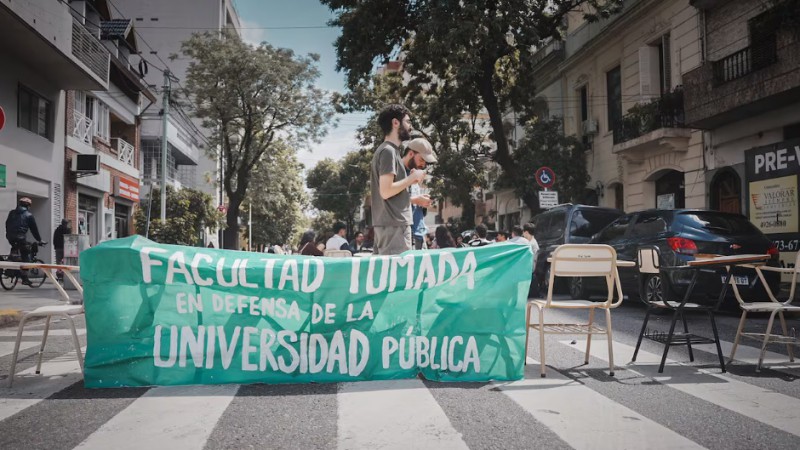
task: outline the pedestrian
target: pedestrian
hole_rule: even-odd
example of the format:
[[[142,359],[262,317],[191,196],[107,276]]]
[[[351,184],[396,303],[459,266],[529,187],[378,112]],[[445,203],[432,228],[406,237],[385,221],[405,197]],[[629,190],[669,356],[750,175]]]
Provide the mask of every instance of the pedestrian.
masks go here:
[[[345,223],[341,222],[336,222],[333,227],[333,234],[327,241],[325,245],[325,249],[332,250],[346,250],[350,251],[350,245],[345,237],[347,228]]]
[[[462,247],[466,247],[466,245],[463,241],[463,237],[461,234],[457,234],[455,239],[455,243],[456,247],[460,248]]]
[[[534,236],[535,227],[533,223],[529,222],[523,226],[523,237],[528,241],[530,246],[533,253],[533,259],[535,263],[539,249],[539,245],[537,241]]]
[[[409,111],[402,105],[390,104],[379,113],[378,122],[384,135],[384,140],[375,151],[371,165],[371,200],[373,224],[375,230],[374,253],[378,255],[388,255],[399,254],[412,248],[411,229],[412,219],[409,187],[422,181],[426,172],[414,168],[407,175],[400,153],[401,142],[409,140],[412,129]]]
[[[486,238],[488,231],[486,226],[482,224],[476,225],[475,231],[476,237],[468,242],[468,246],[473,247],[478,247],[487,245],[491,243]]]
[[[523,237],[523,228],[519,225],[514,225],[511,229],[511,237],[508,242],[521,244],[530,245],[530,241]]]
[[[302,236],[298,249],[298,253],[302,255],[315,256],[323,256],[323,252],[317,247],[317,243],[315,241],[316,233],[312,230],[307,230]]]
[[[424,222],[424,218],[427,212],[427,208],[431,206],[431,200],[429,196],[421,192],[421,182],[410,186],[410,197],[412,212],[412,226],[411,230],[413,242],[413,249],[420,250],[423,248],[428,230]],[[405,145],[405,149],[403,160],[407,173],[414,169],[425,170],[428,164],[435,164],[437,159],[430,143],[425,138],[414,138]]]
[[[54,232],[52,241],[55,252],[56,258],[56,264],[64,264],[64,235],[73,233],[70,226],[70,221],[67,219],[62,219],[60,224]]]
[[[430,232],[425,235],[426,244],[427,248],[435,248],[433,247],[434,241],[434,233],[432,232]]]
[[[437,227],[435,234],[435,244],[436,248],[454,248],[458,247],[447,227],[443,225]]]
[[[365,237],[363,232],[357,231],[354,238],[350,243],[350,250],[353,254],[361,252],[366,251],[365,242]]]
[[[42,242],[34,216],[30,211],[32,204],[31,198],[23,197],[18,200],[18,207],[10,211],[5,224],[6,228],[6,237],[11,247],[12,254],[19,254],[22,262],[29,262],[30,258],[29,247],[27,241],[27,234],[29,230],[38,244],[42,244]],[[28,270],[20,270],[22,284],[31,286],[32,282],[28,279]]]
[[[508,239],[508,232],[504,230],[498,230],[496,240],[495,242],[498,243],[506,242]]]

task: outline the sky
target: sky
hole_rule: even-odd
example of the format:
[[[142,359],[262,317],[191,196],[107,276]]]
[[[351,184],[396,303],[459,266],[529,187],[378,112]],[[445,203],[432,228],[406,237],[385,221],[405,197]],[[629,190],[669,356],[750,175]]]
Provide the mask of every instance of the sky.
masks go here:
[[[343,92],[347,89],[344,74],[336,71],[336,55],[334,43],[340,32],[339,28],[327,27],[327,23],[333,16],[329,9],[317,0],[234,0],[234,4],[240,17],[243,38],[250,43],[256,44],[265,41],[276,47],[289,48],[302,55],[315,53],[321,56],[317,66],[321,73],[317,86],[323,90]],[[355,129],[369,118],[367,114],[337,115],[339,123],[337,128],[329,127],[328,134],[321,143],[310,143],[308,150],[301,150],[298,154],[298,158],[308,169],[313,167],[317,161],[327,157],[339,159],[349,151],[358,149]]]

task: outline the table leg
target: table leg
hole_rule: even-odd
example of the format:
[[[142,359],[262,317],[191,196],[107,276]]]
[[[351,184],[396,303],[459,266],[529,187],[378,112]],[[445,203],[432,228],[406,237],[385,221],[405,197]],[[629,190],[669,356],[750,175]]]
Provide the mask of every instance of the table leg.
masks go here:
[[[45,275],[51,280],[58,290],[60,294],[66,303],[70,303],[70,298],[67,292],[63,288],[56,278],[51,269],[47,268],[42,268],[44,269],[39,269],[44,271]]]
[[[67,277],[72,283],[75,288],[81,296],[81,303],[83,303],[83,290],[81,285],[80,284],[71,272],[72,271],[64,271],[64,273]]]
[[[708,310],[709,318],[712,326],[712,330],[714,335],[714,339],[717,351],[721,369],[722,373],[726,373],[726,369],[721,347],[717,328],[714,316],[714,310]]]

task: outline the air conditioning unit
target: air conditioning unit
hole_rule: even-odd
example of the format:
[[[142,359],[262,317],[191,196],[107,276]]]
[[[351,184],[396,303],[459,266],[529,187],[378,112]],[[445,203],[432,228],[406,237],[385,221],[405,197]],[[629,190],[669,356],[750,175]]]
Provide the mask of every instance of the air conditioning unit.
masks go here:
[[[79,176],[93,175],[99,173],[100,169],[100,156],[96,154],[78,154],[73,157],[72,160],[71,170]]]
[[[582,125],[583,131],[583,135],[588,136],[597,134],[598,130],[598,122],[592,119],[588,119],[583,121]]]

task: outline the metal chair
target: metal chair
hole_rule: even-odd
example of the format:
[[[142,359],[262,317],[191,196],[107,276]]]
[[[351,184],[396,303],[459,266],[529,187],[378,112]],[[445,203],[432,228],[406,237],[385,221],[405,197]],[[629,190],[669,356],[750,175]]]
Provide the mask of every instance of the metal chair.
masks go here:
[[[610,376],[614,376],[611,315],[610,310],[618,306],[622,301],[622,292],[618,277],[616,251],[608,245],[588,244],[565,244],[560,246],[552,253],[549,280],[546,299],[534,300],[528,303],[526,317],[526,344],[525,351],[527,356],[529,330],[534,329],[540,333],[540,363],[541,377],[546,377],[545,344],[544,334],[587,334],[585,361],[588,365],[592,335],[597,334],[606,334],[608,344]],[[565,301],[554,301],[552,297],[555,277],[605,277],[609,296],[605,301],[575,300]],[[589,313],[588,323],[557,324],[544,322],[544,310],[557,308],[568,309],[587,309]],[[599,327],[594,322],[595,309],[605,310],[606,328]],[[535,307],[538,311],[539,317],[538,323],[530,323],[531,310]],[[618,300],[613,302],[616,289]]]
[[[769,301],[753,302],[746,302],[741,296],[737,286],[731,278],[730,284],[733,289],[735,297],[742,310],[742,314],[732,349],[729,363],[733,360],[741,338],[745,337],[762,341],[760,356],[756,368],[756,372],[760,372],[767,345],[771,343],[786,344],[788,354],[790,362],[794,362],[793,346],[798,344],[797,336],[789,335],[784,312],[800,312],[800,304],[794,304],[797,284],[800,271],[800,251],[796,258],[794,268],[784,268],[754,265],[742,265],[745,267],[754,269],[765,290]],[[786,300],[780,301],[773,293],[765,279],[763,271],[777,272],[781,274],[792,274],[789,294]],[[743,332],[744,326],[748,312],[769,312],[770,316],[764,333]],[[782,336],[772,333],[774,321],[777,314],[782,328]]]
[[[81,371],[83,371],[83,358],[80,345],[74,323],[73,317],[84,313],[84,309],[83,305],[73,305],[65,304],[39,307],[34,310],[24,314],[19,325],[12,359],[9,372],[8,383],[8,387],[12,386],[14,380],[18,355],[25,324],[30,318],[46,317],[45,328],[42,336],[42,340],[38,354],[36,370],[37,375],[41,373],[41,369],[42,359],[49,330],[51,318],[55,316],[62,317],[67,320],[71,330],[72,338]]]

